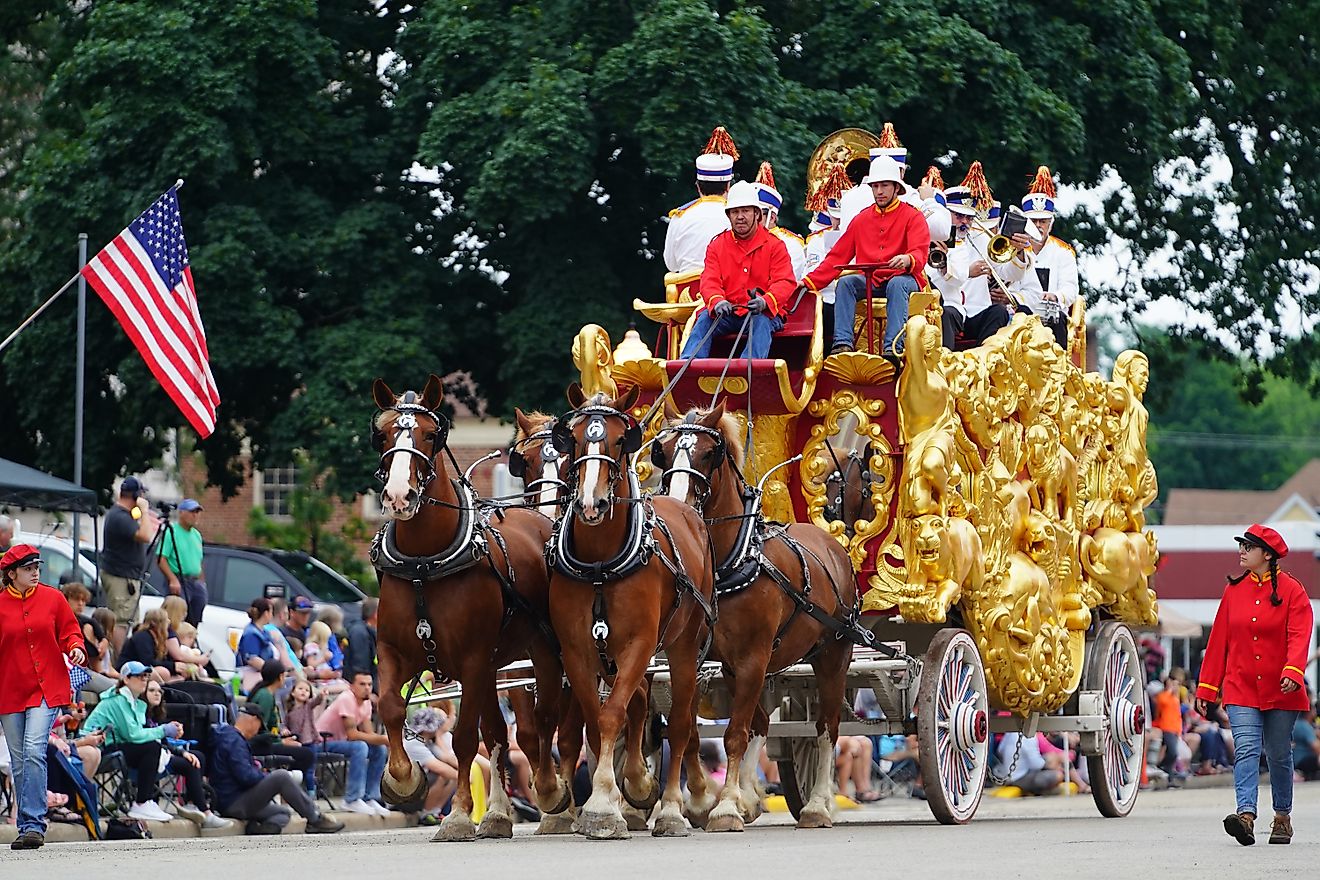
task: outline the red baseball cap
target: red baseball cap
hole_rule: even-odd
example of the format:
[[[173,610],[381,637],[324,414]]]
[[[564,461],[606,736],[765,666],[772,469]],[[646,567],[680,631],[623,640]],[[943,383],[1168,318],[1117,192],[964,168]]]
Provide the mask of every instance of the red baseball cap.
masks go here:
[[[40,554],[38,549],[28,544],[20,544],[13,546],[0,557],[0,571],[8,571],[34,561],[40,561]]]
[[[1243,535],[1236,538],[1239,543],[1246,543],[1255,545],[1271,553],[1277,558],[1284,558],[1288,553],[1288,546],[1280,534],[1274,529],[1258,524],[1253,524]]]

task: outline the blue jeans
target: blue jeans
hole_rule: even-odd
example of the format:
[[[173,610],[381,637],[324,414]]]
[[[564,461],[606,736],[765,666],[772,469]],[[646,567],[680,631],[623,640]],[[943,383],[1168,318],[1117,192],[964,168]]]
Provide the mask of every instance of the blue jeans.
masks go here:
[[[327,752],[346,756],[348,760],[345,800],[350,802],[365,799],[381,800],[380,783],[386,764],[388,753],[386,746],[370,745],[360,740],[331,740],[323,744],[322,749]]]
[[[737,335],[742,326],[746,316],[732,313],[717,319],[704,309],[697,313],[688,341],[680,355],[682,359],[708,357],[714,337],[722,335]],[[766,313],[751,316],[749,328],[743,332],[744,359],[763,359],[768,357],[773,333],[782,328],[784,320]],[[712,324],[716,327],[715,332],[706,338]]]
[[[910,295],[918,290],[917,281],[910,275],[900,275],[888,280],[883,286],[883,295],[886,300],[886,326],[881,354],[901,353],[903,349],[903,337],[902,332],[908,316],[908,302]],[[866,297],[866,277],[858,274],[841,277],[836,284],[833,343],[855,344],[853,333],[857,301]],[[878,285],[873,288],[873,294],[880,295],[882,289]]]
[[[1235,751],[1234,774],[1237,812],[1257,815],[1257,799],[1262,742],[1268,765],[1274,812],[1281,814],[1290,814],[1293,800],[1293,760],[1291,744],[1292,732],[1299,713],[1294,710],[1263,710],[1229,704],[1226,709],[1233,730]]]
[[[0,715],[0,721],[10,753],[14,788],[17,798],[18,833],[31,832],[45,834],[47,806],[47,752],[48,738],[58,710],[46,706],[44,699],[40,705],[21,712]]]

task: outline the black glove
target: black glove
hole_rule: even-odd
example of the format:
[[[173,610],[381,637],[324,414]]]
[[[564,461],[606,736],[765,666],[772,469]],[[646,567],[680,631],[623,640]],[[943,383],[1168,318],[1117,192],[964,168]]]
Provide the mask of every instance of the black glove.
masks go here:
[[[748,314],[761,314],[766,310],[767,304],[765,300],[757,295],[748,300],[746,307]]]
[[[732,303],[727,300],[722,300],[711,308],[711,314],[716,318],[721,318],[733,313],[734,307]]]

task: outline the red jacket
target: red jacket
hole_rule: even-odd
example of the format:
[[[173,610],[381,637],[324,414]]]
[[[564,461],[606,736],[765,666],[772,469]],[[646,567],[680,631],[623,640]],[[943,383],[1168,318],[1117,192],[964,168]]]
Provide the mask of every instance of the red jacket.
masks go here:
[[[1308,706],[1304,677],[1313,625],[1313,614],[1308,595],[1300,583],[1288,573],[1278,572],[1278,593],[1283,603],[1276,608],[1270,601],[1271,589],[1268,574],[1262,582],[1250,573],[1238,583],[1228,585],[1223,595],[1209,638],[1201,668],[1197,696],[1208,701],[1262,709],[1305,710]],[[1279,681],[1285,677],[1297,682],[1301,687],[1287,695],[1282,692]]]
[[[814,291],[819,291],[835,280],[840,273],[839,267],[855,263],[886,264],[896,256],[904,254],[913,257],[912,267],[903,269],[879,268],[873,274],[874,284],[881,284],[894,277],[910,274],[921,283],[930,248],[930,233],[926,219],[918,209],[896,199],[884,209],[873,206],[855,217],[818,267],[805,278],[804,282]]]
[[[730,229],[714,237],[708,246],[699,290],[708,310],[724,299],[735,305],[735,313],[745,313],[745,306],[749,299],[748,291],[758,287],[765,291],[769,314],[778,315],[783,313],[788,299],[796,286],[795,276],[786,246],[759,224],[749,239],[738,240]]]
[[[40,705],[43,698],[49,707],[66,707],[72,700],[70,680],[64,656],[76,648],[85,650],[81,627],[62,593],[54,588],[39,584],[24,597],[11,587],[0,589],[0,714],[17,713]]]

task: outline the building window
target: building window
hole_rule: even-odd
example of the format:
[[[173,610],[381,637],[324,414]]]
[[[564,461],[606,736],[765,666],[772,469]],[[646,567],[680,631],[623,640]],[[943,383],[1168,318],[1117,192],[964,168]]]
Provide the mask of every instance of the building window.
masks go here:
[[[297,484],[297,467],[292,467],[266,469],[259,472],[259,488],[261,509],[267,516],[286,518],[290,516],[290,497]]]

